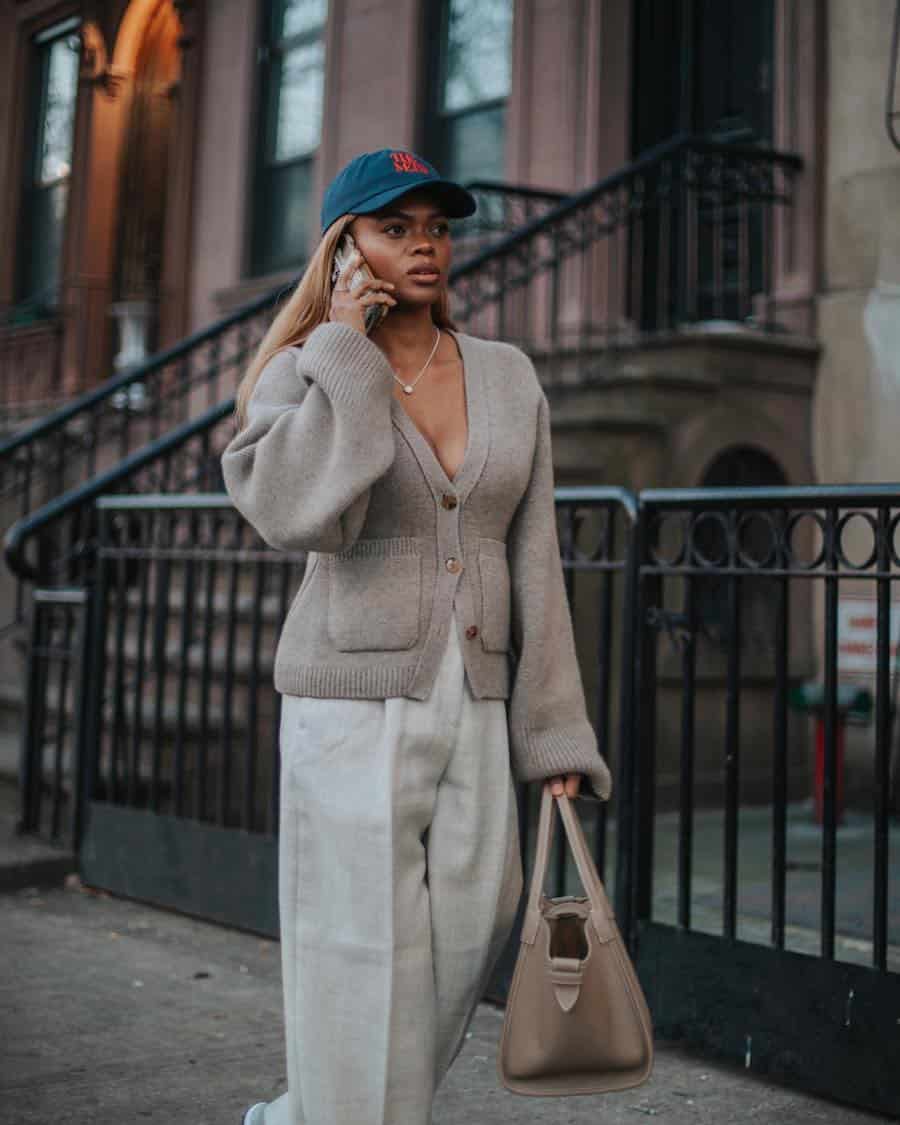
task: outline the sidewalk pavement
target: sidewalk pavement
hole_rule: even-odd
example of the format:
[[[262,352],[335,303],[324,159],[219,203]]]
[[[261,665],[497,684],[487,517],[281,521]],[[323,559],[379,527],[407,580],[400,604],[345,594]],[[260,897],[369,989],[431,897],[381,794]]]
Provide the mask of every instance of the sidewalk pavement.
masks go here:
[[[184,1125],[238,1125],[243,1110],[254,1101],[272,1099],[284,1089],[285,1078],[279,943],[82,886],[74,873],[60,886],[23,888],[0,895],[3,923],[0,951],[0,1006],[6,1038],[0,1070],[0,1123],[14,1125],[129,1125],[146,1121]],[[611,1095],[561,1098],[531,1098],[514,1095],[499,1085],[494,1062],[504,1011],[484,1002],[477,1009],[465,1046],[435,1100],[433,1125],[597,1125],[626,1125],[650,1116],[671,1125],[756,1125],[776,1119],[785,1125],[850,1125],[889,1120],[783,1087],[735,1067],[709,1061],[679,1045],[657,1041],[653,1074],[643,1086]]]

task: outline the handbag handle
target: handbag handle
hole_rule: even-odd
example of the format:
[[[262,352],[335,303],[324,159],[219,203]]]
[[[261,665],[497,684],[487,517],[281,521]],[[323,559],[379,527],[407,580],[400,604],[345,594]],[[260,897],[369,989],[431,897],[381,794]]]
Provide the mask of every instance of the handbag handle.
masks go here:
[[[607,942],[615,938],[614,916],[594,862],[590,854],[581,823],[566,792],[554,797],[549,779],[543,784],[538,827],[535,861],[520,941],[534,944],[541,919],[540,903],[546,872],[555,818],[555,810],[558,804],[566,836],[572,849],[577,869],[591,906],[590,917],[600,942]]]

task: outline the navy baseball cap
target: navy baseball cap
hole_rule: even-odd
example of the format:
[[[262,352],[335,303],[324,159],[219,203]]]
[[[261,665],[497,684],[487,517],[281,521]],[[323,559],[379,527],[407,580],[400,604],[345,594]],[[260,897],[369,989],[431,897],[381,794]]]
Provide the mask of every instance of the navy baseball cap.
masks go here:
[[[442,208],[449,217],[463,217],[473,214],[477,207],[476,198],[458,183],[442,177],[430,163],[410,151],[386,148],[375,151],[361,153],[342,168],[325,189],[321,209],[322,233],[340,216],[349,213],[367,213],[375,211],[405,193],[421,187],[431,188],[440,199]]]

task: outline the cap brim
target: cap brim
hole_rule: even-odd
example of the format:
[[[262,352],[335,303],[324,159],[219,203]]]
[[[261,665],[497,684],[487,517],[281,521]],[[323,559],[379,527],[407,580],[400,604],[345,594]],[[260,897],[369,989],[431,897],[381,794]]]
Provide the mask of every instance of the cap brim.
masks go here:
[[[477,210],[477,202],[474,196],[455,181],[441,178],[426,180],[406,186],[390,189],[379,193],[352,208],[353,213],[370,213],[379,209],[388,203],[410,192],[421,189],[429,189],[439,196],[443,208],[448,217],[467,217]]]

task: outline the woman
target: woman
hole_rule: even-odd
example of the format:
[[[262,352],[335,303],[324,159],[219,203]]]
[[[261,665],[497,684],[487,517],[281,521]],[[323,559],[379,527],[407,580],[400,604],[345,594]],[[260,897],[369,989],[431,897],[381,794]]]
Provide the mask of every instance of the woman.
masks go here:
[[[250,1107],[244,1125],[429,1125],[433,1096],[460,1049],[472,1015],[513,927],[523,883],[514,780],[550,778],[555,791],[577,796],[583,775],[595,800],[608,800],[612,782],[586,713],[561,567],[555,517],[548,403],[529,359],[518,347],[458,332],[448,314],[449,219],[474,213],[475,198],[412,152],[385,149],[355,157],[323,194],[321,239],[292,297],[275,319],[237,391],[237,432],[221,457],[226,487],[236,506],[272,547],[308,551],[306,572],[279,635],[273,681],[281,695],[279,893],[288,1088],[278,1099]],[[331,288],[333,252],[346,229],[359,248]],[[385,318],[366,336],[363,311],[376,303],[388,307]],[[349,289],[348,281],[363,258],[375,277]]]

